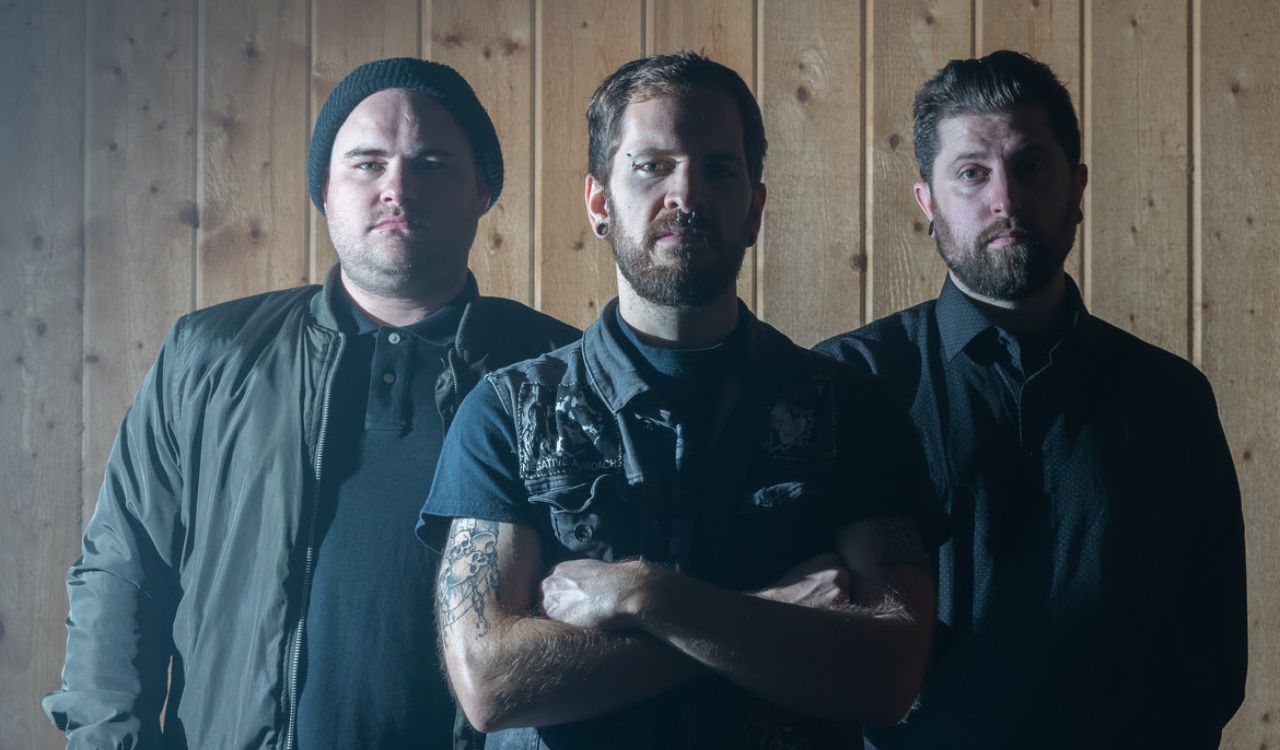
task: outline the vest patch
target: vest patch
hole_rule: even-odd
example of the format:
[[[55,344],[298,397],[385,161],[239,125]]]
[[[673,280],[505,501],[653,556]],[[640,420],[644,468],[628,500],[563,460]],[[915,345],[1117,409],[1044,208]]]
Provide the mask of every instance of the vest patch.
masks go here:
[[[516,425],[520,478],[527,480],[581,472],[585,473],[619,469],[623,466],[618,427],[611,413],[588,397],[580,385],[543,386],[525,381],[521,383],[516,404]]]
[[[765,437],[765,448],[770,457],[794,460],[835,457],[836,452],[836,415],[834,389],[831,381],[821,380],[785,392],[770,408]]]

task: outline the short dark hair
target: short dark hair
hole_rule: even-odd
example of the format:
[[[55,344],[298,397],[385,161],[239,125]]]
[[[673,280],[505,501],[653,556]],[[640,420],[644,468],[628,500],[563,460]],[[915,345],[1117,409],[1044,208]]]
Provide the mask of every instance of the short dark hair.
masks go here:
[[[626,63],[602,82],[595,92],[586,111],[588,130],[588,172],[604,185],[608,182],[611,160],[620,140],[622,114],[630,103],[662,96],[679,96],[701,87],[723,91],[737,103],[741,116],[745,159],[750,180],[757,185],[761,182],[767,144],[760,107],[749,88],[739,75],[731,69],[689,50],[680,50],[675,52],[650,56]]]
[[[981,58],[952,60],[918,90],[914,104],[914,150],[921,178],[931,183],[933,165],[939,150],[938,127],[943,120],[955,116],[1006,112],[1023,105],[1036,105],[1044,108],[1053,134],[1073,167],[1079,165],[1081,156],[1081,139],[1078,120],[1068,91],[1048,66],[1025,54],[1008,50],[999,50]]]

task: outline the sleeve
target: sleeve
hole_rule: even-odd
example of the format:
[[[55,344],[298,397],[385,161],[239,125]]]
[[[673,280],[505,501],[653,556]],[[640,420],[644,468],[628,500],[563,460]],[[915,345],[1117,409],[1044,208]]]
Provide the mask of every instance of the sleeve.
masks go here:
[[[837,524],[842,525],[875,518],[910,518],[916,521],[925,552],[932,552],[950,537],[950,522],[935,494],[919,436],[909,414],[883,378],[863,374],[838,404],[840,439],[837,447],[839,476],[832,478],[832,486],[839,489]]]
[[[495,388],[485,379],[465,397],[445,438],[431,489],[420,515],[416,530],[419,539],[430,549],[439,553],[452,518],[474,518],[503,522],[533,524],[533,512],[526,501],[528,494],[519,475],[514,423],[504,407]]]
[[[1196,489],[1191,501],[1200,505],[1201,511],[1186,510],[1201,539],[1201,555],[1196,555],[1189,572],[1200,579],[1187,581],[1185,591],[1194,592],[1195,605],[1178,608],[1185,616],[1180,628],[1178,652],[1188,659],[1185,701],[1179,713],[1184,717],[1203,716],[1205,735],[1202,747],[1217,747],[1221,730],[1243,702],[1248,658],[1247,631],[1246,566],[1240,489],[1228,444],[1218,415],[1216,402],[1206,379],[1198,373],[1195,391],[1186,401],[1190,417],[1184,421],[1183,459],[1194,474],[1189,479]]]
[[[172,624],[177,598],[176,574],[170,563],[173,540],[180,538],[179,502],[182,480],[172,409],[178,402],[169,391],[175,366],[178,331],[176,326],[170,332],[125,417],[111,451],[97,503],[83,538],[82,556],[70,568],[67,577],[69,603],[66,656],[60,689],[44,697],[43,708],[56,727],[67,734],[69,748],[116,748],[157,746],[160,732],[159,716],[167,693],[167,670],[172,650]]]

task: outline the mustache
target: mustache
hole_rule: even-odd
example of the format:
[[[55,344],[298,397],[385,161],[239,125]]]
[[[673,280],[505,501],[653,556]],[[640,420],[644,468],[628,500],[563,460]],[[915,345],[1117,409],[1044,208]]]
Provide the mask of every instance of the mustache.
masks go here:
[[[710,244],[718,243],[720,238],[718,230],[703,212],[694,213],[691,219],[681,222],[677,217],[677,212],[670,212],[661,215],[648,225],[644,237],[644,246],[651,247],[661,237],[668,234],[678,234],[683,236],[696,238],[705,243]]]
[[[975,247],[985,247],[1000,234],[1011,232],[1016,232],[1025,236],[1027,242],[1035,243],[1040,241],[1040,236],[1029,227],[1015,218],[1004,218],[995,221],[984,229],[976,238]]]

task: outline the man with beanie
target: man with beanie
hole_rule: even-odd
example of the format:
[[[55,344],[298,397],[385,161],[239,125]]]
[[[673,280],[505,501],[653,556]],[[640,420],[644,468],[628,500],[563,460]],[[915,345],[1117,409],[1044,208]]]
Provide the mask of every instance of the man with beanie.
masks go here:
[[[231,301],[184,316],[171,328],[118,433],[80,559],[69,569],[68,647],[61,689],[45,698],[45,710],[74,748],[436,748],[450,746],[455,713],[436,655],[431,581],[437,564],[414,538],[413,522],[432,481],[440,445],[463,396],[491,369],[545,352],[577,337],[576,330],[512,301],[481,297],[466,264],[478,220],[502,192],[503,162],[493,123],[467,83],[452,68],[403,57],[361,65],[335,88],[318,116],[307,163],[311,199],[326,218],[340,262],[323,284]]]

